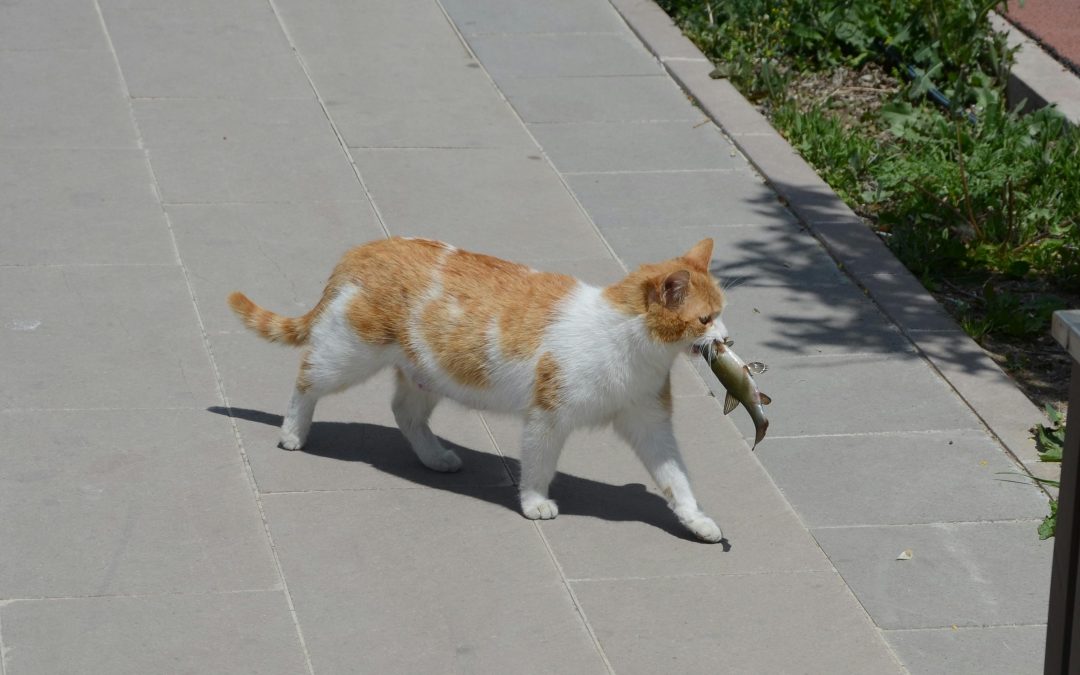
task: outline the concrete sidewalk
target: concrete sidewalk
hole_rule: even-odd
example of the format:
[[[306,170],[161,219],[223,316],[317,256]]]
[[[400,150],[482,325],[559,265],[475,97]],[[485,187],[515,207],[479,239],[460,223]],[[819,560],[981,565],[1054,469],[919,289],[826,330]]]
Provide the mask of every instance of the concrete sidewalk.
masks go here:
[[[1052,544],[1036,541],[1046,497],[1000,473],[1017,470],[975,416],[790,214],[732,145],[672,81],[606,0],[382,0],[360,3],[348,0],[17,0],[0,7],[0,349],[7,363],[0,394],[0,666],[4,675],[75,673],[719,672],[880,673],[1040,673]],[[432,425],[466,460],[461,474],[434,474],[419,465],[394,427],[386,376],[321,403],[307,449],[290,453],[274,447],[299,356],[243,332],[223,300],[235,288],[282,314],[309,310],[332,266],[346,247],[386,235],[422,235],[605,284],[641,262],[671,257],[707,235],[717,240],[715,271],[734,285],[725,319],[742,355],[770,363],[759,383],[773,398],[770,436],[753,455],[744,438],[753,431],[741,410],[727,417],[689,360],[675,366],[676,431],[704,509],[722,525],[728,546],[689,541],[631,452],[606,431],[572,437],[552,491],[562,515],[541,525],[516,513],[518,422],[443,405]]]

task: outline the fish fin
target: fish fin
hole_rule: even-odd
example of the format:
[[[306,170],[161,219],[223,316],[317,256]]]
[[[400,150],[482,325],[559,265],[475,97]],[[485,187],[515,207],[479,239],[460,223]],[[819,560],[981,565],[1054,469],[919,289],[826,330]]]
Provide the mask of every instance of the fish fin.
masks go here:
[[[756,445],[761,442],[764,438],[766,434],[769,424],[769,420],[765,419],[760,426],[756,426],[755,433],[755,441],[754,446],[751,450],[756,449]]]
[[[759,392],[759,398],[762,405],[767,405],[771,403],[773,399],[763,392]]]
[[[768,368],[767,365],[762,362],[755,362],[757,361],[746,364],[748,371],[753,374],[760,374],[766,372]]]
[[[733,410],[739,405],[738,399],[733,396],[729,391],[726,395],[724,405],[724,415],[729,414]]]

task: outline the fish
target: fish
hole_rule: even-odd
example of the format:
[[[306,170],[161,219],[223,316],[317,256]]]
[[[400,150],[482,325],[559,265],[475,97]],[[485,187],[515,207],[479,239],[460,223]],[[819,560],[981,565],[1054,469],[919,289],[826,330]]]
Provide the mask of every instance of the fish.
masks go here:
[[[769,425],[764,409],[773,399],[760,391],[752,376],[767,371],[767,366],[761,362],[745,363],[730,347],[734,342],[727,342],[716,342],[704,349],[702,353],[714,374],[727,391],[724,406],[724,415],[728,414],[741,403],[748,411],[755,425],[755,441],[753,449],[764,439]]]

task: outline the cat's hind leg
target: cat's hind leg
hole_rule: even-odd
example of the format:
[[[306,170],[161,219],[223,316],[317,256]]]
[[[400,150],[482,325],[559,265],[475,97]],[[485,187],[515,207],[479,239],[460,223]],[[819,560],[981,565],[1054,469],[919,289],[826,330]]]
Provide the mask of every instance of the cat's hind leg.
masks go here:
[[[396,369],[396,386],[392,407],[396,422],[420,461],[427,467],[435,471],[444,472],[457,472],[462,466],[462,461],[456,453],[444,447],[432,431],[428,423],[431,415],[441,397],[419,387],[400,371]]]
[[[714,521],[702,512],[692,492],[686,468],[680,455],[672,428],[670,412],[661,401],[653,401],[646,405],[629,408],[618,415],[614,422],[615,431],[629,443],[652,476],[680,522],[699,539],[711,543],[719,542],[724,536]]]
[[[556,421],[553,413],[534,409],[528,416],[524,433],[522,447],[520,491],[520,501],[525,517],[531,519],[554,519],[558,514],[557,504],[548,497],[549,486],[555,474],[558,461],[568,434]]]
[[[305,353],[291,398],[282,424],[279,446],[287,450],[296,450],[304,447],[312,422],[313,414],[318,400],[328,394],[339,392],[366,380],[384,368],[389,357],[384,348],[357,343],[352,349],[344,350],[337,345],[315,344]]]

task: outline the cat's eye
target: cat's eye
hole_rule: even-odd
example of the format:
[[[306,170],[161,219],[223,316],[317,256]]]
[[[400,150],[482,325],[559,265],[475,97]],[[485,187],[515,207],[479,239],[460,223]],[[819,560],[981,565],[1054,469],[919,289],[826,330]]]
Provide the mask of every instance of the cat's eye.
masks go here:
[[[699,317],[700,322],[704,325],[706,325],[712,321],[712,317],[708,316],[703,316]]]

